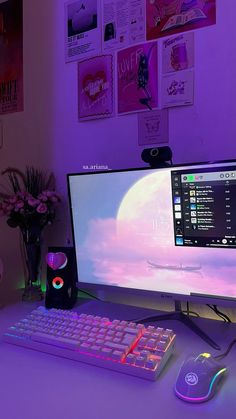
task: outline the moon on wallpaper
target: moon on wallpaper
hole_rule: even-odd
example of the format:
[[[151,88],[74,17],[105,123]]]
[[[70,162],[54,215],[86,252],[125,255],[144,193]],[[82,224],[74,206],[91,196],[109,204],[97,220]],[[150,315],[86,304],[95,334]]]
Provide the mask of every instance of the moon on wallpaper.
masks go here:
[[[143,236],[145,242],[145,237],[150,245],[160,245],[165,247],[174,244],[173,220],[170,172],[164,170],[161,172],[148,174],[134,184],[128,191],[121,202],[117,215],[117,230],[118,234],[122,234],[122,231],[132,230],[135,235]]]

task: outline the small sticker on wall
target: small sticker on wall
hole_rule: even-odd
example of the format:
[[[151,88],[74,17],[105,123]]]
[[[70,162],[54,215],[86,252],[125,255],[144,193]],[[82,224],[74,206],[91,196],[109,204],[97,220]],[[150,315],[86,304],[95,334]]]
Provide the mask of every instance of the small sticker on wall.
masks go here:
[[[164,110],[158,110],[150,112],[143,112],[138,114],[138,145],[147,145],[169,143],[169,131],[168,114],[168,110],[166,109]]]

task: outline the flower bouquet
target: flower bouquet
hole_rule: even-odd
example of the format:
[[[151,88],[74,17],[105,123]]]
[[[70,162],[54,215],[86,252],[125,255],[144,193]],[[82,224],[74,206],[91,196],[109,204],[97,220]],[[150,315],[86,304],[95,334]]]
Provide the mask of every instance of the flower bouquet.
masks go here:
[[[23,300],[29,300],[29,301],[42,299],[42,295],[39,275],[41,259],[41,246],[42,232],[45,226],[53,222],[56,214],[56,204],[60,202],[60,197],[55,191],[55,179],[52,173],[48,174],[33,167],[26,167],[25,173],[15,168],[9,168],[3,171],[2,175],[7,178],[7,184],[4,189],[0,193],[0,216],[6,216],[8,225],[14,228],[19,227],[23,243],[24,261],[27,268],[27,277],[25,281],[25,287],[23,296]]]

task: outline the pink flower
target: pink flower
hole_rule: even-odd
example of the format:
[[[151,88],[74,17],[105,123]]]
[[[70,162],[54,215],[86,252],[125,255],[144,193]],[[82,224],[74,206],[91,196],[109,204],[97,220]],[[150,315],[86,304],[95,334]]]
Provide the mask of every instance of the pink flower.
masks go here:
[[[20,209],[24,207],[24,202],[21,200],[17,201],[17,203],[15,205],[15,209]]]
[[[42,202],[46,202],[48,200],[47,196],[42,193],[43,194],[39,194],[38,197],[38,199]]]
[[[42,213],[42,214],[47,212],[48,209],[46,204],[42,203],[40,203],[36,209],[36,210],[38,213]]]
[[[28,205],[33,206],[31,207],[35,207],[39,205],[40,203],[40,201],[39,200],[32,197],[33,198],[29,198],[28,201]]]

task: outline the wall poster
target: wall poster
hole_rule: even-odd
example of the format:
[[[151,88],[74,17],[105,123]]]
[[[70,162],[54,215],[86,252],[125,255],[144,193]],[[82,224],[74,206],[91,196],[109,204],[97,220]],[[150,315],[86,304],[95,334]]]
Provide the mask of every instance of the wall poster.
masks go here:
[[[16,112],[23,111],[23,33],[23,9],[22,0],[8,0],[2,1],[0,0],[0,115]]]
[[[184,71],[176,72],[163,76],[162,81],[162,108],[168,107],[188,105],[193,105],[194,99],[194,70],[186,70]]]
[[[189,32],[191,33],[179,34],[163,41],[162,46],[162,106],[165,107],[192,105],[194,101],[194,32]]]
[[[138,145],[148,145],[168,143],[169,141],[169,123],[168,112],[167,108],[162,110],[157,110],[149,112],[140,112],[138,115]]]
[[[109,51],[126,47],[129,45],[139,43],[145,41],[146,31],[145,4],[145,0],[103,0],[102,11],[102,39],[103,51]]]
[[[85,120],[110,117],[114,115],[114,80],[113,55],[101,55],[83,61],[78,63],[78,106],[79,120]]]
[[[189,32],[191,33],[179,34],[174,37],[169,38],[163,41],[162,48],[162,62],[163,66],[162,69],[163,74],[172,72],[185,70],[194,67],[194,32]]]
[[[147,40],[155,39],[164,36],[166,36],[215,24],[216,22],[216,0],[146,0],[146,34]]]
[[[101,7],[100,0],[78,0],[70,1],[65,4],[65,54],[66,62],[77,61],[98,54],[101,50]]]
[[[135,112],[149,109],[150,110],[157,108],[158,104],[158,76],[157,53],[157,42],[150,42],[137,45],[118,51],[117,56],[118,98],[118,114],[124,113]]]

